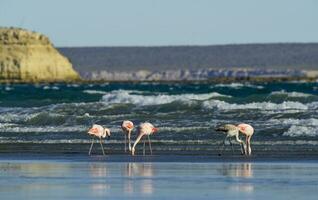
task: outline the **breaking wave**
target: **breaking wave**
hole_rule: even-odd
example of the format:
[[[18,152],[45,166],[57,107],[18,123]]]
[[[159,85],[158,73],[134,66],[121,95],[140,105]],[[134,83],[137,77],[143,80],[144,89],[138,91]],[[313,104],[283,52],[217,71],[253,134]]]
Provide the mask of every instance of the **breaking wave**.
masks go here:
[[[201,101],[206,100],[217,97],[225,97],[229,98],[230,96],[223,95],[216,92],[209,93],[203,94],[191,94],[169,95],[164,94],[152,95],[145,95],[135,94],[130,91],[120,90],[116,90],[118,91],[113,91],[106,94],[102,97],[102,101],[106,102],[107,103],[116,103],[133,104],[142,106],[149,105],[156,105],[172,103],[172,102],[179,101],[187,102],[195,100],[199,100]]]
[[[282,91],[275,91],[270,93],[270,95],[283,95],[288,97],[301,98],[313,96],[315,95],[299,92],[287,92],[284,90],[280,90]]]
[[[296,125],[292,125],[287,131],[283,133],[283,136],[298,137],[313,137],[318,136],[318,127],[316,126],[308,126]]]
[[[84,90],[83,93],[90,94],[106,94],[106,92],[105,91],[95,90]]]
[[[276,110],[280,111],[285,110],[301,110],[316,109],[318,106],[318,102],[314,102],[306,104],[300,103],[301,102],[286,101],[282,103],[262,102],[256,102],[244,104],[228,103],[224,101],[218,100],[211,100],[209,101],[204,101],[203,103],[203,107],[205,108],[212,109],[229,110],[244,109],[248,109],[269,110]]]
[[[264,86],[259,85],[255,85],[248,83],[243,84],[241,83],[232,83],[228,84],[217,84],[211,87],[215,88],[219,88],[217,87],[223,88],[223,87],[227,88],[240,89],[244,87],[259,89],[264,89]]]

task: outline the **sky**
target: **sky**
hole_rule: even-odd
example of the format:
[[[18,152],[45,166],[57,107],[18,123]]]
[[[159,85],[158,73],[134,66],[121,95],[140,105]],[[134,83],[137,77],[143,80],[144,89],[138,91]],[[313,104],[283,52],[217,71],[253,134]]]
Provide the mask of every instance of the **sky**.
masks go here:
[[[158,46],[181,45],[209,45],[255,43],[298,42],[318,42],[318,1],[314,0],[49,0],[0,0],[0,26],[9,27],[20,27],[39,32],[49,36],[54,45],[59,47],[84,46]]]

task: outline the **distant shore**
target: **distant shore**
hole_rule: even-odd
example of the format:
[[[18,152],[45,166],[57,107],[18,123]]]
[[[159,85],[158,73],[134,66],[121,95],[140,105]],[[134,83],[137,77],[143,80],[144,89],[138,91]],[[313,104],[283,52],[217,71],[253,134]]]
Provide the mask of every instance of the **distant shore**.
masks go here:
[[[126,83],[153,82],[164,83],[219,83],[248,82],[255,83],[278,82],[293,82],[291,81],[300,82],[316,82],[318,81],[318,77],[215,77],[217,78],[213,78],[201,80],[145,80],[93,80],[81,79],[74,81],[26,81],[28,82],[21,80],[0,80],[0,84],[42,84],[65,83],[88,84],[109,83],[113,83],[111,82],[117,83],[121,82]]]

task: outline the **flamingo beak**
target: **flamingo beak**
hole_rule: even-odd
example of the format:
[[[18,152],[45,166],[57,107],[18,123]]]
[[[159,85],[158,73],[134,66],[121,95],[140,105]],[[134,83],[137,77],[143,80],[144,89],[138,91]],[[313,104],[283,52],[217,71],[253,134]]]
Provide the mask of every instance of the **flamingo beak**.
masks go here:
[[[153,133],[159,132],[158,131],[159,129],[154,127],[153,129]]]
[[[129,124],[128,123],[127,128],[131,129],[135,126]]]

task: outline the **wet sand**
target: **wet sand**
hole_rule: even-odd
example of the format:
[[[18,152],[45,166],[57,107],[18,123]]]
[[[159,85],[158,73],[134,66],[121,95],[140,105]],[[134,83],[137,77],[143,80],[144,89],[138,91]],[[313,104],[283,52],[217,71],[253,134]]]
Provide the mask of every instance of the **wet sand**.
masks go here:
[[[2,155],[0,159],[0,191],[1,199],[123,199],[230,199],[284,199],[295,198],[316,199],[318,186],[318,160],[304,160],[300,161],[292,160],[277,161],[263,160],[247,160],[234,158],[235,162],[231,161],[231,157],[216,159],[209,157],[190,157],[180,156],[172,157],[148,156],[144,157],[140,156],[135,157],[125,156],[96,156],[90,157],[81,155],[53,156],[23,155]]]

